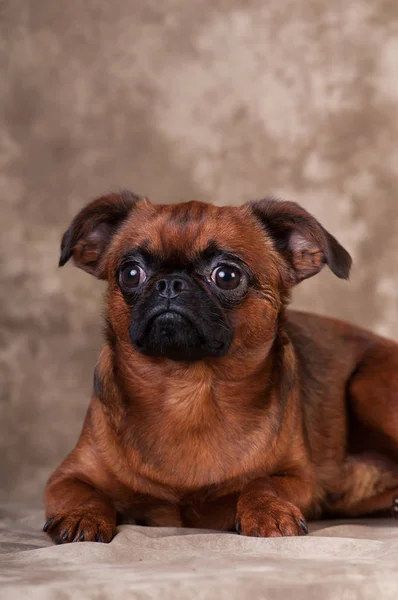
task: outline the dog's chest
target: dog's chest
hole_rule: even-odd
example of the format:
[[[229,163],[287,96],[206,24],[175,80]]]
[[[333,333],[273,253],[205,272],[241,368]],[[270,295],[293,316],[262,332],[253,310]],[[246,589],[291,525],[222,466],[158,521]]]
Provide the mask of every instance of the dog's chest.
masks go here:
[[[254,469],[263,462],[260,457],[265,455],[258,451],[259,441],[242,437],[233,432],[227,433],[217,428],[211,432],[189,432],[179,435],[170,435],[159,442],[157,455],[161,456],[161,460],[151,461],[151,476],[160,483],[176,490],[187,491],[220,484],[243,475]]]
[[[181,379],[170,382],[163,394],[160,408],[161,414],[157,428],[149,432],[152,451],[148,453],[145,468],[150,468],[150,477],[168,486],[184,490],[189,490],[212,485],[218,485],[233,478],[239,477],[263,464],[265,459],[267,442],[267,429],[262,423],[261,419],[248,418],[231,399],[225,389],[220,390],[206,374],[198,372],[197,378]]]
[[[200,428],[213,419],[214,419],[215,403],[215,392],[211,377],[206,376],[206,372],[199,371],[192,376],[184,378],[175,379],[168,383],[167,387],[164,392],[161,403],[165,418],[170,421],[170,427],[188,429]]]

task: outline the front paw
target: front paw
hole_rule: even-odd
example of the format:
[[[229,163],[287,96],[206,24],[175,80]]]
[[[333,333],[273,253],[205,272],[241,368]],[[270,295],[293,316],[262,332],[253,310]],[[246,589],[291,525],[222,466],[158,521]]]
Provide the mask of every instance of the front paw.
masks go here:
[[[82,509],[64,513],[58,513],[50,517],[45,524],[43,529],[52,539],[57,544],[62,544],[72,542],[88,541],[97,542],[109,543],[114,536],[116,531],[116,525],[106,516],[96,512],[85,511]]]
[[[289,502],[276,497],[270,494],[263,494],[254,500],[238,503],[236,527],[238,533],[248,536],[263,537],[302,536],[308,533],[306,522],[301,512],[296,506]]]

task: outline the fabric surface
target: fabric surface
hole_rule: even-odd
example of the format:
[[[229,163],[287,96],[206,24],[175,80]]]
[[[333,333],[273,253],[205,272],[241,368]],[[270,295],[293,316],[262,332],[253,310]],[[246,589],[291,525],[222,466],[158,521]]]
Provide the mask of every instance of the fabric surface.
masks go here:
[[[278,539],[247,538],[236,534],[183,529],[137,527],[129,525],[119,527],[117,535],[110,544],[78,543],[56,546],[40,531],[43,521],[42,510],[4,504],[0,509],[0,598],[4,600],[35,599],[39,600],[62,599],[133,599],[186,600],[193,598],[221,600],[225,599],[310,600],[330,599],[396,600],[398,593],[398,524],[392,520],[368,520],[310,523],[310,536]]]

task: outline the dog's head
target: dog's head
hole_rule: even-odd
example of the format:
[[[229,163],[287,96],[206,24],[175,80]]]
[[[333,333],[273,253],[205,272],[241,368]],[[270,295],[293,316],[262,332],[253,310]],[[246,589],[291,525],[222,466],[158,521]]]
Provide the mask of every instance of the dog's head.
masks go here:
[[[325,264],[340,278],[348,278],[351,262],[349,254],[309,213],[295,203],[266,199],[236,207],[219,207],[198,202],[169,205],[155,205],[127,191],[102,197],[87,205],[74,219],[62,239],[60,265],[64,265],[72,256],[76,265],[99,278],[108,280],[108,319],[117,338],[142,354],[180,361],[193,361],[235,353],[244,357],[244,351],[260,351],[272,342],[277,328],[278,317],[292,286],[320,271]]]

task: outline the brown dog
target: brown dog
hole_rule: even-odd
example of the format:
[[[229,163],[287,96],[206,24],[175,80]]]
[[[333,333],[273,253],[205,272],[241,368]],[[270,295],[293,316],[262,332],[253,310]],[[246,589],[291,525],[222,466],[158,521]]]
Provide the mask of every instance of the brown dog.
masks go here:
[[[78,444],[49,480],[45,493],[47,522],[44,529],[58,543],[86,540],[109,542],[115,534],[117,523],[134,522],[143,524],[236,530],[250,536],[283,536],[307,534],[306,519],[328,515],[365,515],[398,508],[398,344],[333,319],[285,311],[292,286],[319,272],[325,263],[339,277],[348,278],[351,262],[349,254],[311,215],[294,203],[267,199],[237,207],[218,207],[197,202],[159,206],[126,192],[102,197],[82,209],[63,236],[60,266],[73,257],[75,265],[108,282],[106,340],[94,373],[94,392]]]

